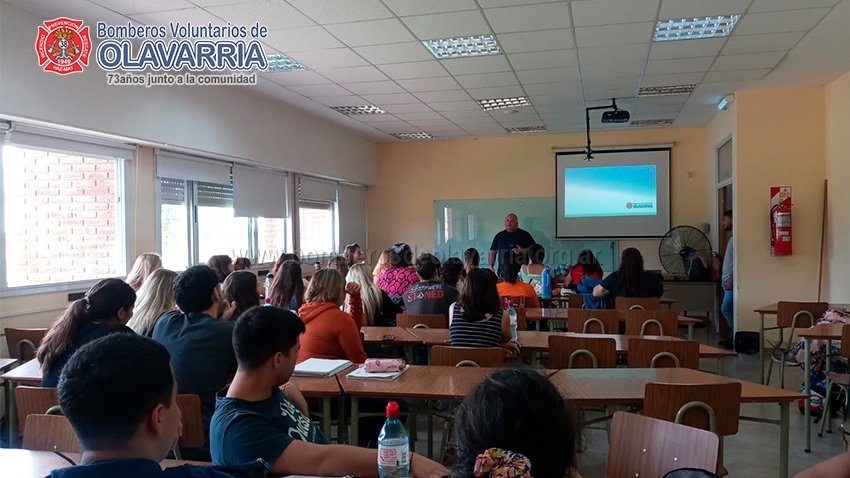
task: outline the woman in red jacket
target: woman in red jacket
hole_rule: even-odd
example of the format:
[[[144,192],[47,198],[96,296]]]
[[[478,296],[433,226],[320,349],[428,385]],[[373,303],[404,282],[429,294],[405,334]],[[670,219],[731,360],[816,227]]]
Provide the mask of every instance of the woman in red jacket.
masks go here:
[[[570,281],[569,288],[575,291],[580,283],[583,277],[588,276],[592,278],[599,279],[603,279],[603,271],[592,251],[586,249],[579,252],[577,263],[570,268]]]

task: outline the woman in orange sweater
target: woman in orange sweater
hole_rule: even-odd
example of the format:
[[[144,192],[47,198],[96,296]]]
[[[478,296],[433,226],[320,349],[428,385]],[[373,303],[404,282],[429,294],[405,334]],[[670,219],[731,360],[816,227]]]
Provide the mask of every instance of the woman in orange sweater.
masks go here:
[[[514,304],[517,306],[535,308],[539,308],[539,302],[536,291],[532,285],[524,283],[518,278],[521,267],[521,262],[518,256],[512,254],[509,261],[505,266],[504,271],[504,281],[497,285],[498,292],[500,297],[526,297],[525,304]]]
[[[346,359],[356,363],[363,363],[367,358],[361,338],[359,326],[350,315],[340,310],[346,296],[345,280],[338,271],[331,269],[322,269],[314,274],[305,295],[305,303],[298,309],[298,314],[305,324],[306,332],[300,337],[301,345],[298,359],[299,363],[310,358],[335,359]]]

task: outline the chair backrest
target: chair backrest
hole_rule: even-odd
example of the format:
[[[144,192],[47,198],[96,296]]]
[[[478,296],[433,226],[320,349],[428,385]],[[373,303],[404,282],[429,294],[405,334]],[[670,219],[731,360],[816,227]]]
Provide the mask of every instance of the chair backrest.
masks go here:
[[[607,476],[611,478],[660,477],[667,472],[687,467],[716,470],[719,450],[719,437],[713,433],[644,416],[625,412],[618,412],[614,414],[610,438],[607,469]]]
[[[568,308],[573,309],[584,309],[584,295],[578,293],[568,294]]]
[[[699,341],[645,339],[632,338],[628,342],[628,367],[633,368],[686,368],[699,370]]]
[[[604,338],[573,336],[551,335],[548,340],[549,354],[549,367],[555,369],[613,368],[617,365],[616,339],[610,338]]]
[[[50,388],[23,386],[19,386],[15,388],[15,398],[17,410],[19,429],[26,430],[26,418],[30,415],[35,415],[44,414],[52,407],[58,405],[57,388]]]
[[[620,312],[615,310],[575,309],[569,308],[567,315],[567,330],[574,333],[619,334],[619,326],[620,322],[619,317]]]
[[[650,417],[673,422],[704,430],[712,431],[721,436],[734,435],[738,433],[742,386],[740,382],[731,382],[716,384],[686,384],[648,383],[645,388],[644,415]],[[711,424],[713,418],[714,424],[713,431]]]
[[[626,323],[626,335],[662,335],[678,337],[678,311],[672,310],[628,310],[620,312]]]
[[[206,441],[200,399],[198,395],[192,394],[179,394],[177,397],[177,404],[181,411],[182,429],[182,435],[179,439],[178,444],[179,448],[196,448],[204,446]]]
[[[512,302],[514,308],[518,309],[525,308],[527,303],[528,297],[524,296],[500,296],[501,303],[503,308],[507,308],[508,301]]]
[[[80,453],[80,445],[69,422],[66,417],[59,415],[32,414],[27,417],[22,445],[24,449],[38,451],[54,451],[54,447],[61,453]]]
[[[16,328],[6,327],[4,331],[10,357],[18,359],[20,364],[35,358],[36,350],[47,332],[47,328]]]
[[[777,326],[782,327],[808,328],[828,310],[829,304],[825,302],[792,302],[778,301],[777,318]],[[795,322],[795,316],[797,317]]]
[[[620,310],[660,310],[660,303],[659,298],[649,298],[627,297],[620,296],[615,298],[615,309]]]
[[[440,314],[398,314],[396,317],[396,326],[403,328],[417,328],[418,325],[423,325],[429,328],[444,329],[448,328],[447,316]]]
[[[850,344],[850,324],[842,326],[842,344]],[[850,358],[850,345],[845,347],[841,347],[840,355],[845,358]]]
[[[499,367],[503,364],[504,352],[501,348],[495,347],[480,348],[464,347],[434,346],[431,349],[431,364],[435,366],[459,366]]]

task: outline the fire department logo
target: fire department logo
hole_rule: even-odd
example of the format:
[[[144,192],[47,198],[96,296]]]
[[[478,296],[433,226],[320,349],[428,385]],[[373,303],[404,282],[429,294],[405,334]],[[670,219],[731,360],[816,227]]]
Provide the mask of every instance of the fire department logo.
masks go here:
[[[631,202],[627,202],[626,205],[627,209],[632,209],[633,207],[633,203]]]
[[[44,65],[44,71],[51,71],[61,75],[69,74],[83,71],[83,66],[88,66],[89,56],[92,48],[88,25],[81,29],[83,21],[63,17],[50,21],[44,22],[44,27],[39,26],[35,49],[38,55],[39,65]]]

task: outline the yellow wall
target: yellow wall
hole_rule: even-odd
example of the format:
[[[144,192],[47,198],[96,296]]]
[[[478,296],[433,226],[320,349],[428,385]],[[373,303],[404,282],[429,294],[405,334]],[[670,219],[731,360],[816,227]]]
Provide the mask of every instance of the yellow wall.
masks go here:
[[[555,160],[552,148],[582,148],[587,140],[583,133],[571,134],[543,134],[490,138],[379,144],[377,152],[378,164],[378,185],[369,189],[369,244],[376,248],[383,248],[397,242],[407,242],[418,251],[433,250],[433,201],[437,199],[469,199],[509,197],[555,197],[555,184],[551,179],[555,169]],[[713,187],[714,175],[709,176],[705,158],[706,144],[705,127],[640,129],[591,133],[594,147],[675,143],[672,153],[671,170],[672,221],[674,225],[688,224],[698,226],[711,219],[708,189]],[[658,240],[622,240],[621,248],[633,246],[640,248],[644,254],[647,268],[661,268],[657,255]]]
[[[751,310],[781,300],[814,301],[817,297],[818,258],[820,242],[823,184],[825,173],[825,95],[823,86],[800,88],[753,90],[737,92],[737,153],[734,178],[734,233],[736,260],[735,277],[737,330],[758,330],[757,317]],[[792,186],[793,216],[793,257],[771,257],[769,250],[769,187],[781,185]]]
[[[827,247],[825,255],[826,261],[824,291],[825,297],[832,303],[850,303],[850,213],[847,208],[850,203],[850,127],[848,116],[850,109],[850,71],[828,85],[826,91],[826,176],[829,181],[827,229],[826,242]]]

